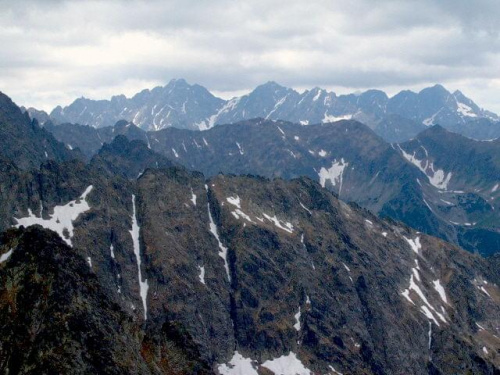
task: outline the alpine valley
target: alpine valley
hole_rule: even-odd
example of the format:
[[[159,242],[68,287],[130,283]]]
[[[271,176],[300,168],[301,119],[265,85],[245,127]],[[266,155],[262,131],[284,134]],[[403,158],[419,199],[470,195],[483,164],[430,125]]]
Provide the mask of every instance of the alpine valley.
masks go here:
[[[500,145],[498,116],[480,108],[459,92],[450,93],[438,85],[416,93],[405,91],[391,98],[379,91],[341,96],[317,88],[302,94],[269,82],[248,95],[224,102],[202,87],[174,79],[166,87],[143,91],[130,99],[120,95],[108,101],[79,99],[66,108],[58,107],[48,115],[32,108],[20,108],[0,92],[0,372],[8,374],[194,374],[247,375],[378,374],[500,374]]]

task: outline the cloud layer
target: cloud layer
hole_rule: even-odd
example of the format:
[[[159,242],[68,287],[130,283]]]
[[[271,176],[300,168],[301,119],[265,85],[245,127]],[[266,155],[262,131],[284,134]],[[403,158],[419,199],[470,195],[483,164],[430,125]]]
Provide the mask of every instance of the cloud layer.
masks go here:
[[[119,93],[130,95],[142,89],[165,84],[172,78],[184,78],[225,96],[253,88],[270,79],[299,90],[319,86],[339,93],[370,88],[383,89],[391,93],[408,88],[417,90],[432,83],[441,83],[451,90],[459,89],[486,108],[500,112],[500,22],[500,9],[495,0],[456,1],[335,0],[255,0],[251,2],[234,0],[161,1],[113,0],[104,1],[22,0],[14,1],[0,0],[0,44],[2,51],[0,62],[0,90],[8,94],[19,104],[51,110],[56,104],[68,104],[77,97],[106,98]]]

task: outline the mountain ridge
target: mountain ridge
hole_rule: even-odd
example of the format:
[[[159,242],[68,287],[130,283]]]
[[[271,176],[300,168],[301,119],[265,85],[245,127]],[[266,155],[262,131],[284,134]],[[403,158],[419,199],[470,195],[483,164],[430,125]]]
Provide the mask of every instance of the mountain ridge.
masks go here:
[[[57,123],[76,123],[96,127],[111,126],[119,120],[124,119],[134,123],[144,130],[158,130],[168,127],[175,127],[196,130],[205,130],[219,124],[232,123],[258,117],[267,119],[288,121],[304,124],[331,122],[342,119],[355,119],[366,124],[385,139],[392,142],[407,140],[429,125],[440,124],[446,127],[451,127],[460,132],[461,127],[473,126],[482,132],[476,132],[476,136],[491,135],[491,130],[476,124],[479,119],[493,124],[493,134],[500,136],[499,118],[496,114],[482,109],[459,91],[449,92],[440,84],[424,89],[417,93],[405,90],[389,98],[383,91],[373,89],[357,94],[338,95],[320,88],[314,88],[300,93],[293,89],[282,86],[273,81],[258,86],[248,94],[228,100],[217,98],[199,84],[190,85],[183,79],[174,79],[164,87],[158,86],[151,90],[146,89],[128,99],[122,95],[112,97],[111,100],[93,100],[81,98],[64,108],[57,106],[49,116]],[[400,127],[397,122],[389,120],[395,116],[404,119],[405,125]]]
[[[110,143],[116,134],[123,134],[129,138],[143,141],[154,151],[192,170],[199,170],[209,177],[218,173],[249,174],[290,179],[300,176],[306,176],[320,182],[327,188],[339,194],[342,199],[353,201],[383,216],[399,220],[422,231],[461,245],[470,250],[488,255],[500,249],[500,237],[495,228],[498,223],[497,206],[498,192],[488,192],[495,186],[494,171],[487,160],[495,157],[495,142],[479,142],[451,133],[439,126],[428,127],[421,137],[423,142],[443,143],[443,147],[429,146],[439,159],[427,159],[423,149],[419,149],[419,138],[399,144],[388,144],[365,125],[353,120],[346,120],[334,123],[303,126],[282,121],[272,121],[261,118],[218,126],[203,132],[171,127],[159,131],[145,132],[133,124],[97,129],[83,126],[67,125],[54,126],[49,129],[63,142],[80,145],[89,158],[99,149],[101,142]],[[454,152],[457,165],[450,164],[446,158],[449,150]],[[80,141],[88,138],[95,139],[90,148]],[[466,170],[477,165],[482,174]],[[73,135],[72,128],[77,128],[78,132]],[[425,163],[433,167],[422,168]],[[476,185],[483,178],[484,184]],[[455,145],[457,139],[462,143]]]
[[[112,141],[109,145],[95,133],[95,141],[105,143],[91,160],[47,160],[35,169],[21,170],[7,160],[0,159],[0,231],[8,230],[0,240],[0,330],[8,345],[0,345],[0,370],[11,373],[31,370],[86,373],[102,368],[118,373],[245,374],[295,373],[432,374],[461,373],[494,374],[500,365],[498,331],[500,324],[500,275],[494,261],[466,252],[451,244],[391,220],[383,220],[358,205],[342,202],[339,197],[369,189],[387,193],[387,186],[377,181],[391,182],[397,194],[407,187],[418,190],[417,178],[428,189],[427,176],[404,159],[399,148],[387,144],[367,126],[353,120],[307,127],[280,121],[260,119],[234,125],[218,126],[206,132],[169,128],[148,134],[126,121],[108,130]],[[220,174],[209,155],[245,166],[268,160],[250,156],[264,152],[282,162],[259,167],[273,178]],[[210,176],[170,164],[168,158],[212,169]],[[385,171],[363,159],[387,163]],[[313,161],[292,169],[291,160]],[[393,183],[405,175],[409,178],[398,186]],[[307,171],[316,178],[298,177]],[[128,133],[141,139],[127,140]],[[413,153],[409,144],[401,148]]]

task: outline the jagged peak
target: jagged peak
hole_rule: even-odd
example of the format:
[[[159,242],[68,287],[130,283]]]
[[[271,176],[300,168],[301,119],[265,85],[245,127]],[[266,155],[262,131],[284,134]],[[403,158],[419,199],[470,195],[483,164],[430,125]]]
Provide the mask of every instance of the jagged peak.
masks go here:
[[[439,84],[435,84],[435,85],[422,89],[419,93],[419,95],[429,93],[437,93],[451,95],[451,94],[443,85]]]
[[[281,85],[274,81],[269,81],[256,87],[252,92],[266,91],[271,90],[293,90],[289,88]]]

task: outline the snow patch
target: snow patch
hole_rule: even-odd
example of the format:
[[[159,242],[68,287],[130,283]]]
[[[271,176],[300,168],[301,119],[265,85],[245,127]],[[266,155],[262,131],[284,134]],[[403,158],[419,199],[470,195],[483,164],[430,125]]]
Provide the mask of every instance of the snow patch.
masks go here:
[[[138,270],[138,276],[140,291],[140,296],[142,300],[144,311],[144,319],[147,320],[147,303],[148,283],[147,279],[143,281],[142,280],[141,264],[140,245],[139,239],[140,233],[140,228],[138,224],[136,214],[135,195],[132,195],[133,212],[132,219],[132,228],[130,232],[133,242],[134,254],[135,254]]]
[[[428,338],[428,347],[429,351],[431,349],[432,341],[432,323],[433,322],[429,321],[429,325]]]
[[[333,366],[329,365],[328,367],[329,367],[331,371],[333,371],[334,374],[338,375],[342,375],[344,374],[336,370]]]
[[[199,279],[202,284],[206,285],[205,280],[205,270],[204,266],[198,266],[199,271],[200,271],[199,275]]]
[[[311,100],[316,101],[320,98],[320,97],[322,93],[322,91],[320,88],[317,93],[313,99]]]
[[[13,251],[13,249],[10,249],[9,251],[5,253],[0,256],[0,263],[2,263],[8,260],[11,255],[12,255]]]
[[[415,283],[414,279],[414,275],[413,268],[410,278],[410,284],[408,288],[401,293],[408,301],[415,305],[415,303],[410,297],[410,291],[413,290],[419,297],[423,302],[425,304],[420,307],[422,312],[431,320],[434,321],[437,326],[439,326],[439,323],[433,314],[436,314],[440,320],[446,323],[447,322],[444,316],[440,313],[431,305],[422,291],[419,286]]]
[[[324,188],[327,180],[330,180],[333,186],[339,185],[339,197],[341,192],[343,180],[343,176],[344,170],[350,163],[345,162],[342,157],[340,161],[334,160],[332,164],[331,168],[327,169],[322,167],[319,173],[320,185]]]
[[[399,148],[404,158],[414,165],[419,169],[428,177],[429,183],[439,189],[443,190],[447,190],[447,188],[452,176],[452,172],[446,173],[441,169],[434,170],[434,163],[427,160],[420,160],[415,157],[416,151],[411,155],[406,152],[398,145]],[[428,152],[424,149],[426,153]]]
[[[31,209],[28,209],[28,217],[18,219],[14,218],[17,222],[16,227],[24,226],[27,227],[38,224],[57,233],[69,246],[72,246],[72,239],[74,232],[73,222],[77,219],[79,215],[91,209],[86,199],[88,195],[94,187],[90,184],[79,198],[79,202],[76,200],[71,201],[63,206],[58,206],[54,207],[54,212],[49,219],[44,219],[41,217],[37,217],[32,213]]]
[[[447,299],[444,287],[441,284],[439,279],[434,281],[433,280],[434,288],[439,294],[442,300],[447,304]]]
[[[252,362],[251,358],[246,358],[241,355],[238,351],[235,351],[233,356],[231,360],[227,364],[223,364],[219,365],[217,369],[221,375],[259,375],[255,367]]]
[[[191,199],[190,199],[194,206],[196,206],[197,198],[197,197],[194,193],[192,188],[191,191]]]
[[[326,157],[327,153],[325,150],[321,149],[318,154],[322,157]]]
[[[290,233],[293,233],[293,225],[289,222],[287,222],[283,224],[280,221],[275,215],[272,217],[264,213],[263,212],[263,216],[268,220],[272,222],[277,227],[281,229]]]
[[[239,102],[241,98],[242,97],[238,97],[230,100],[220,108],[216,114],[211,116],[206,120],[208,121],[203,121],[197,124],[198,125],[200,130],[207,130],[213,127],[221,115],[228,112],[236,107]]]
[[[179,158],[179,156],[175,149],[173,147],[172,150],[174,154],[175,157],[178,158]]]
[[[301,327],[300,319],[301,315],[301,310],[300,305],[298,311],[294,316],[296,322],[293,327],[296,329],[294,330],[300,331]]]
[[[290,352],[287,356],[284,355],[278,358],[266,361],[261,365],[272,371],[277,375],[310,375],[313,373],[303,365],[294,352]]]
[[[491,296],[488,291],[483,287],[485,286],[479,286],[478,288],[489,297],[491,298]]]
[[[235,196],[237,197],[228,197],[226,198],[227,202],[235,206],[240,209],[241,209],[241,201],[239,197],[240,196]]]
[[[457,112],[461,114],[462,116],[471,117],[477,117],[477,115],[473,112],[472,108],[465,104],[460,102],[457,102]]]
[[[287,94],[276,103],[274,107],[268,114],[265,118],[266,120],[269,119],[272,114],[284,103],[289,95],[290,94]]]
[[[216,239],[218,243],[219,249],[219,255],[224,261],[224,265],[227,275],[229,283],[231,280],[228,263],[227,256],[228,249],[224,246],[220,240],[220,238],[218,232],[217,227],[212,217],[210,208],[210,204],[208,202],[207,207],[208,207],[209,225],[210,231]]]
[[[231,212],[232,215],[237,219],[239,219],[241,217],[251,223],[254,223],[250,217],[251,216],[249,216],[241,210],[239,209],[234,210],[236,211]]]
[[[435,324],[439,326],[439,324],[438,322],[427,306],[423,305],[425,306],[421,306],[421,310],[423,313],[429,320],[434,321]]]
[[[240,155],[244,155],[244,152],[241,146],[237,141],[236,144],[238,148]]]
[[[403,236],[404,238],[408,243],[411,247],[413,251],[417,254],[419,254],[420,249],[421,251],[420,237],[416,237],[414,240],[407,238]]]
[[[299,201],[300,206],[305,210],[311,215],[312,215],[312,213],[303,203]]]

